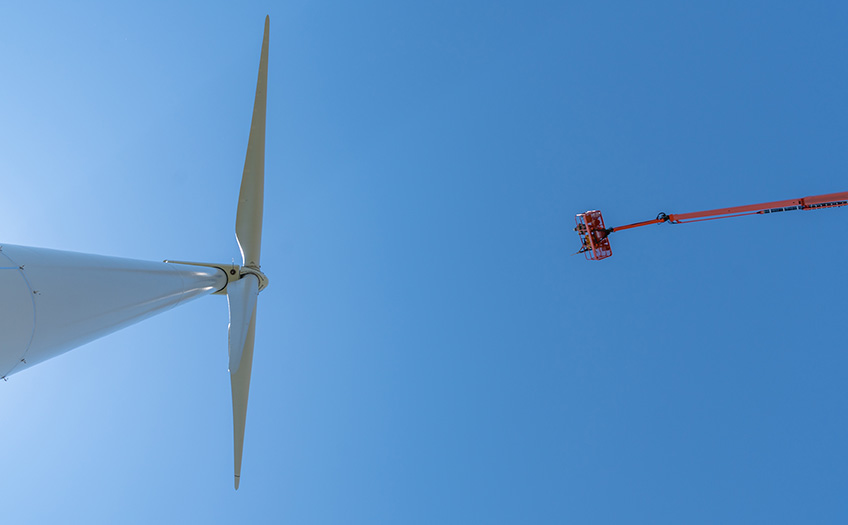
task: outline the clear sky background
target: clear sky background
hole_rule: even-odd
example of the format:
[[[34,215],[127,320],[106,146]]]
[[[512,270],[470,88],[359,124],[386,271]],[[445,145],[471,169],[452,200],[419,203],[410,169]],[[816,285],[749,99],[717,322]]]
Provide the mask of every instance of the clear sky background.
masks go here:
[[[265,15],[271,16],[263,268],[272,281],[260,300],[241,489],[232,489],[232,440],[225,298],[206,297],[56,358],[0,383],[0,512],[4,523],[287,523],[298,524],[571,523],[844,523],[848,518],[848,356],[844,335],[848,209],[798,212],[679,226],[659,225],[613,235],[613,258],[591,263],[578,256],[573,214],[597,207],[612,226],[683,212],[847,190],[848,12],[844,2],[450,2],[148,2],[127,8],[111,2],[4,3],[0,9],[0,208],[3,242],[153,260],[231,261],[239,255],[233,231]]]

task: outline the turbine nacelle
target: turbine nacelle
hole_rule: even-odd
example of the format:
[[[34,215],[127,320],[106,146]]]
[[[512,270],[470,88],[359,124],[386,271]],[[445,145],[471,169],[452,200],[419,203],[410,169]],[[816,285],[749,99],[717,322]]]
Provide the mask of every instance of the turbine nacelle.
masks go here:
[[[162,262],[173,264],[178,264],[192,266],[199,266],[219,269],[227,275],[227,284],[223,287],[212,294],[223,295],[227,294],[227,288],[230,283],[237,281],[248,274],[255,275],[259,281],[258,288],[260,292],[269,285],[269,280],[267,276],[257,268],[246,266],[240,266],[234,263],[206,263],[186,261],[166,260]]]

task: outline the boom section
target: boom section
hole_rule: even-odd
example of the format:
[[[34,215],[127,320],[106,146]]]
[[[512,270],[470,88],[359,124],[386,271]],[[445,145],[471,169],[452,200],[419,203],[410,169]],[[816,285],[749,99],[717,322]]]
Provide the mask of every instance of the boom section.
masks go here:
[[[668,215],[668,221],[674,223],[681,223],[732,217],[754,214],[763,214],[799,210],[828,208],[848,205],[848,192],[835,193],[806,197],[798,199],[793,199],[717,209],[696,212]]]

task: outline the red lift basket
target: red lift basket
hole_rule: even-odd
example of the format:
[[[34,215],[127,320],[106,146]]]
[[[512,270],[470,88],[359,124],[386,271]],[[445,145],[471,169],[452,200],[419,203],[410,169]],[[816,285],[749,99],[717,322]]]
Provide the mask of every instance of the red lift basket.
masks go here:
[[[582,245],[580,253],[584,253],[587,260],[601,260],[612,255],[610,244],[608,237],[609,232],[605,227],[602,215],[599,210],[593,210],[575,215],[576,229],[581,239]]]

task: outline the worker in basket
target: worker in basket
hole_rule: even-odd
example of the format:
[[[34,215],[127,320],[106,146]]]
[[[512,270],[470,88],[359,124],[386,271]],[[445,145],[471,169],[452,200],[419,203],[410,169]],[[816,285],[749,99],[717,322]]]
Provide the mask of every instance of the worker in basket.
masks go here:
[[[582,235],[582,248],[575,254],[578,254],[593,251],[593,244],[596,246],[600,245],[601,241],[607,237],[611,233],[612,229],[588,231],[586,225],[582,224],[577,224],[579,225],[573,229]]]

